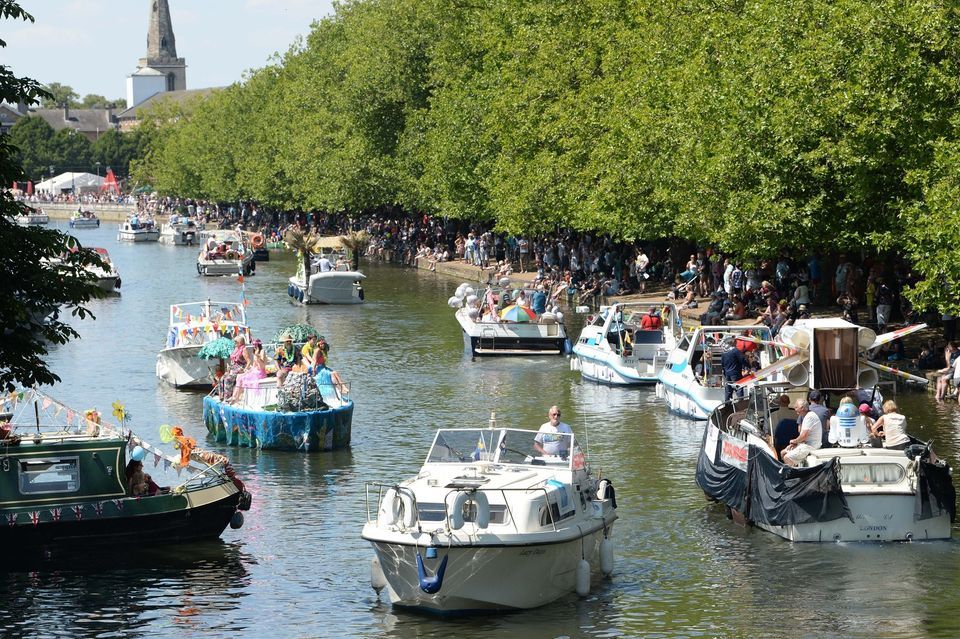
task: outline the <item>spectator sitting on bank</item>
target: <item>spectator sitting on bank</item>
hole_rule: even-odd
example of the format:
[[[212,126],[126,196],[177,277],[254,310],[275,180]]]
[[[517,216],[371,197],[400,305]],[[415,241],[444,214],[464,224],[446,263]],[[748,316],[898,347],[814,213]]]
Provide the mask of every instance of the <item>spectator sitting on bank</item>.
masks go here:
[[[922,370],[928,370],[936,368],[938,364],[938,359],[939,353],[934,344],[932,339],[928,339],[920,353],[917,360],[917,367]]]
[[[745,318],[747,314],[746,308],[740,296],[735,294],[732,298],[730,307],[725,315],[725,319],[730,320],[741,320]]]

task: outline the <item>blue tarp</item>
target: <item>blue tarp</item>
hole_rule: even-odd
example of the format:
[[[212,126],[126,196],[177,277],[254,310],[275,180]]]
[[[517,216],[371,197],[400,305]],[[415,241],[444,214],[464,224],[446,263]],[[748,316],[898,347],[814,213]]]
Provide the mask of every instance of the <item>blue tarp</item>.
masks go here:
[[[204,400],[204,422],[210,435],[218,442],[235,446],[287,450],[322,451],[350,447],[352,417],[354,405],[351,400],[339,408],[299,412],[254,411],[221,403],[217,398],[207,396]]]

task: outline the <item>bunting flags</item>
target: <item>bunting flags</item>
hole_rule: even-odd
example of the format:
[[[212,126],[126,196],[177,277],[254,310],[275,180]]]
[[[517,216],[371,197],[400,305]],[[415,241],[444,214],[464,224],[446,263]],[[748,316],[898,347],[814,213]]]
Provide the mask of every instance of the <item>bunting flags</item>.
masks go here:
[[[81,505],[76,505],[72,507],[72,509],[77,520],[82,520],[82,516],[83,506]]]
[[[16,525],[17,519],[19,514],[17,513],[11,513],[6,516],[8,517],[7,518],[8,526],[12,527]]]
[[[30,518],[32,522],[35,527],[38,525],[40,518],[40,512],[38,511],[34,511],[30,513]]]
[[[51,515],[54,522],[59,522],[61,518],[61,508],[57,507],[58,508],[53,508],[49,511]]]

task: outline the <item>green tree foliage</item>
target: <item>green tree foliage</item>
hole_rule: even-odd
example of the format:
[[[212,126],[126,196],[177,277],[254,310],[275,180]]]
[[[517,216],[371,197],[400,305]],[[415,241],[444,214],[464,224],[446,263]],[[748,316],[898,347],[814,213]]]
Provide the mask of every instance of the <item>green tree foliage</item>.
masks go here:
[[[126,133],[115,130],[110,130],[103,134],[92,144],[91,153],[91,158],[94,163],[99,162],[102,176],[109,166],[117,175],[128,175],[130,171],[130,163],[142,153],[141,132],[136,129],[130,133]]]
[[[61,344],[78,336],[77,330],[62,320],[59,315],[67,310],[81,318],[91,315],[84,303],[103,294],[86,270],[89,265],[104,266],[92,250],[82,248],[75,240],[59,231],[17,226],[11,218],[25,211],[24,205],[14,200],[8,191],[0,190],[0,290],[0,353],[0,387],[11,390],[17,386],[54,383],[60,379],[49,368],[45,359],[48,344]],[[35,80],[16,77],[9,67],[0,64],[0,101],[31,103],[47,95]],[[16,150],[4,136],[0,136],[0,184],[23,178],[23,171],[16,158]],[[0,0],[0,19],[34,20],[17,3],[10,0]]]
[[[960,96],[960,12],[936,0],[796,0],[637,2],[604,0],[465,3],[461,0],[355,0],[337,5],[336,14],[314,24],[309,36],[272,64],[198,106],[190,117],[162,120],[168,131],[151,135],[148,167],[162,191],[183,195],[248,197],[286,208],[364,211],[390,205],[470,220],[489,220],[511,232],[541,231],[562,226],[628,239],[685,238],[749,258],[789,252],[907,249],[924,280],[912,294],[918,303],[946,304],[934,289],[960,290],[960,274],[938,272],[921,248],[959,241],[951,223],[958,122],[951,119]]]
[[[108,108],[124,108],[126,104],[126,100],[121,98],[113,100],[109,100],[102,95],[92,94],[87,94],[76,106],[80,108],[88,109],[97,108],[103,109]]]
[[[71,107],[80,105],[78,104],[79,96],[72,87],[56,82],[51,82],[43,87],[47,95],[41,99],[41,104],[43,108],[53,108],[65,106]]]
[[[9,142],[15,149],[17,163],[20,165],[28,178],[38,181],[48,177],[48,168],[53,162],[53,150],[52,143],[55,131],[45,120],[37,116],[27,116],[21,118],[14,124],[9,133]]]

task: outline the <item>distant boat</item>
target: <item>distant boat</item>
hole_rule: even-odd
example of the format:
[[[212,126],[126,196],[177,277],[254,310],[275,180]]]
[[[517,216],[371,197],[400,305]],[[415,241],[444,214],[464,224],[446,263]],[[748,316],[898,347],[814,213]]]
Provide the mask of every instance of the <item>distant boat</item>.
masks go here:
[[[232,338],[243,334],[249,343],[250,331],[246,324],[245,310],[242,304],[212,301],[181,303],[169,306],[169,316],[165,347],[157,354],[156,377],[177,388],[208,388],[213,384],[217,368],[221,362],[217,359],[199,359],[198,354],[205,345],[221,337]]]
[[[205,276],[244,275],[251,275],[256,269],[252,247],[246,246],[242,233],[230,230],[212,230],[200,232],[200,252],[196,266],[198,274]]]
[[[201,229],[194,220],[187,217],[181,216],[171,215],[167,223],[162,225],[159,240],[160,244],[193,246],[198,240],[198,235]]]
[[[92,210],[78,210],[72,214],[69,220],[69,225],[71,228],[80,229],[99,228],[100,224],[100,220]]]
[[[130,217],[128,220],[121,224],[117,239],[120,241],[145,242],[157,242],[160,236],[160,232],[152,219],[139,217],[135,215]]]
[[[28,212],[14,217],[16,223],[22,226],[37,226],[49,224],[49,216],[41,210],[28,207],[27,206]]]
[[[103,268],[88,265],[87,270],[95,279],[100,288],[108,292],[118,292],[121,286],[121,278],[106,249],[102,248],[95,248],[93,249],[105,263],[107,267]]]
[[[299,260],[297,273],[288,280],[288,295],[298,302],[305,304],[356,304],[363,303],[365,296],[362,281],[367,278],[362,272],[351,270],[348,255],[342,246],[340,237],[325,237],[320,240],[319,245],[322,251],[312,257],[309,277],[305,276],[303,260]]]

